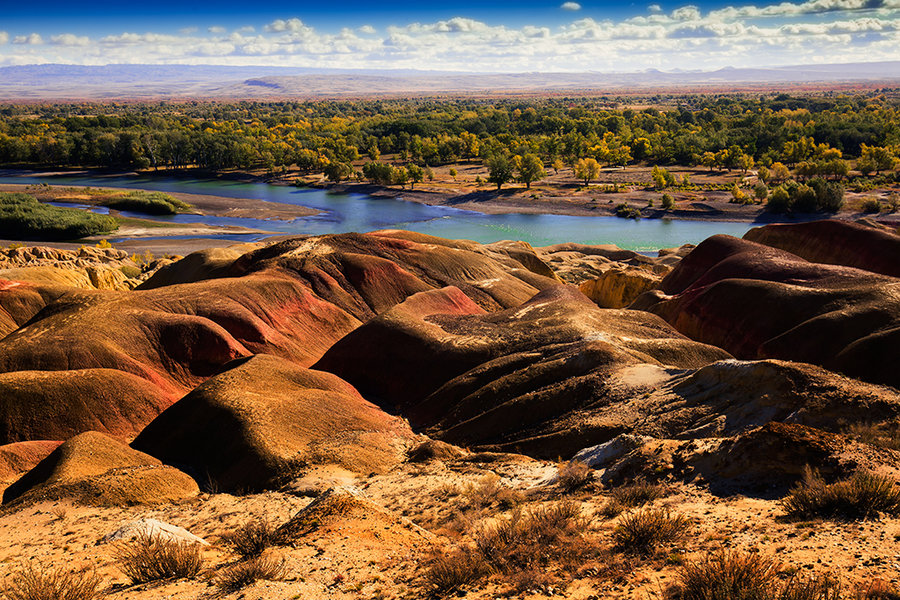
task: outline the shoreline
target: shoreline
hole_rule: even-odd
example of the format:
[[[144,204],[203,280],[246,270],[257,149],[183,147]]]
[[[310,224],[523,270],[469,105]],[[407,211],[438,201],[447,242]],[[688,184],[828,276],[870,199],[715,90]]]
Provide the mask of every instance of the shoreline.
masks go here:
[[[615,208],[618,204],[625,203],[641,211],[641,218],[654,219],[756,223],[761,225],[777,223],[793,223],[827,219],[855,221],[866,217],[887,226],[900,227],[900,213],[874,214],[845,210],[835,214],[823,213],[788,215],[767,212],[762,205],[741,205],[728,202],[731,193],[718,191],[699,192],[709,196],[704,200],[680,203],[675,209],[666,210],[656,207],[648,208],[646,204],[647,191],[603,194],[604,200],[587,200],[574,196],[559,196],[544,200],[524,197],[527,190],[516,188],[503,189],[499,192],[486,190],[463,194],[445,190],[399,189],[365,183],[349,182],[310,186],[345,193],[361,193],[377,197],[391,198],[433,206],[443,206],[487,214],[547,214],[584,217],[616,217]]]
[[[103,171],[90,169],[54,170],[24,170],[0,170],[0,176],[44,177],[85,175],[98,178],[128,176],[238,181],[292,187],[306,187],[340,193],[361,194],[373,197],[394,199],[426,205],[453,208],[489,215],[512,214],[541,214],[583,217],[616,217],[615,207],[624,202],[640,211],[641,218],[687,221],[747,223],[752,224],[796,223],[825,219],[856,221],[862,219],[891,228],[900,228],[900,213],[868,213],[846,210],[833,214],[811,214],[789,215],[768,213],[762,205],[742,205],[729,202],[731,193],[719,190],[673,191],[676,207],[669,210],[647,206],[648,199],[659,198],[661,191],[643,189],[624,192],[608,192],[600,189],[604,182],[593,183],[586,191],[579,186],[553,184],[556,177],[548,176],[548,185],[536,185],[530,190],[515,185],[501,190],[465,189],[465,185],[448,188],[444,183],[422,182],[414,190],[352,181],[331,184],[323,179],[297,177],[297,173],[277,175],[244,171],[212,172],[194,169],[171,172]],[[266,220],[287,220],[320,214],[324,211],[304,206],[255,199],[175,192],[166,192],[194,206],[192,214],[232,217],[247,217]],[[269,237],[284,235],[263,230],[229,231],[226,226],[208,234],[257,234]],[[29,184],[0,184],[0,192],[9,187],[24,187]],[[867,195],[847,191],[848,199]],[[52,188],[67,188],[72,186],[50,184]],[[200,224],[189,224],[203,228],[219,227]],[[133,188],[105,187],[113,191]],[[171,237],[180,235],[167,232]]]
[[[169,195],[191,205],[192,209],[179,214],[193,214],[204,216],[239,218],[250,218],[267,220],[290,221],[297,218],[319,215],[324,211],[304,206],[249,198],[235,198],[210,194],[197,194],[182,192],[164,192]],[[96,173],[86,170],[77,172],[22,172],[19,176],[51,177],[55,175],[63,175],[74,176],[82,174],[96,177]],[[26,188],[33,184],[21,184],[1,183],[0,192],[26,192]],[[74,204],[91,204],[90,198],[78,196],[76,191],[71,199],[60,198],[53,201],[70,202]],[[125,190],[132,191],[141,188],[125,188],[110,186],[90,186],[94,189],[117,191]],[[50,184],[50,188],[56,190],[77,190],[79,186],[73,186],[62,184]],[[114,176],[146,176],[146,174],[134,172],[121,172]],[[0,173],[0,176],[17,176]],[[234,206],[238,200],[241,206]]]

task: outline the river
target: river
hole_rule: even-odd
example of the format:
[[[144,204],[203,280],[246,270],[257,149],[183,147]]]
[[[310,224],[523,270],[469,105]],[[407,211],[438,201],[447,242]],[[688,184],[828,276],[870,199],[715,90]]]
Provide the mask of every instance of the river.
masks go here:
[[[584,217],[560,215],[507,214],[491,215],[448,207],[424,205],[399,199],[372,197],[364,194],[332,193],[322,189],[289,187],[258,182],[249,183],[224,180],[163,177],[120,176],[1,176],[0,183],[9,184],[47,183],[52,185],[129,188],[263,200],[304,206],[322,210],[322,214],[286,221],[223,217],[189,214],[150,218],[181,223],[238,226],[284,234],[323,234],[355,231],[362,232],[388,228],[405,229],[452,239],[468,239],[483,243],[505,240],[523,240],[535,246],[543,246],[565,242],[592,244],[614,244],[622,248],[645,252],[690,243],[695,244],[712,235],[722,233],[739,237],[752,227],[752,223],[658,219],[631,220],[612,217]],[[258,234],[214,236],[224,240],[250,241],[265,237]],[[126,216],[149,218],[140,213],[122,212]]]

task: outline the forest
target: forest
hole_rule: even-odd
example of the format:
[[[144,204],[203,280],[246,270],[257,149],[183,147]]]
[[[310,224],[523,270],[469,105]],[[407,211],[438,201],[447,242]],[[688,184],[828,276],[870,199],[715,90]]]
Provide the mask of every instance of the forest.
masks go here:
[[[322,172],[331,163],[352,164],[362,159],[377,161],[382,156],[423,167],[487,159],[498,155],[521,156],[536,154],[548,167],[559,161],[569,166],[586,157],[603,164],[625,166],[637,162],[664,165],[694,165],[745,170],[754,164],[768,166],[778,162],[814,174],[843,176],[841,161],[865,156],[865,148],[879,148],[894,158],[900,144],[900,97],[877,93],[854,96],[673,96],[631,99],[629,106],[609,98],[567,98],[510,100],[426,99],[294,102],[0,105],[0,164],[45,167],[97,167],[113,169],[267,169],[296,168],[303,172]],[[891,169],[891,157],[870,156],[863,168],[875,172]]]

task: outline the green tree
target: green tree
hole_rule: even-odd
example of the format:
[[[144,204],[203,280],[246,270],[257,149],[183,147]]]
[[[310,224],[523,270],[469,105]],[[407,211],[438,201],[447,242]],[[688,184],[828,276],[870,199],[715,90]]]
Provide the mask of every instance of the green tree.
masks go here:
[[[414,185],[417,183],[421,183],[424,179],[425,175],[424,169],[413,163],[407,166],[406,170],[408,173],[411,189],[414,189]]]
[[[532,182],[539,180],[546,176],[542,160],[535,154],[528,153],[523,156],[516,161],[516,171],[518,175],[518,180],[526,184],[526,188],[529,189]]]
[[[892,170],[896,165],[897,160],[889,147],[878,147],[861,144],[861,155],[858,164],[858,169],[865,175],[874,171],[877,176],[882,171]]]
[[[337,183],[348,178],[353,174],[353,170],[351,166],[342,162],[329,162],[323,169],[325,175],[328,180]]]
[[[507,156],[500,154],[496,154],[489,158],[486,163],[489,173],[487,181],[497,185],[497,190],[500,190],[503,184],[508,183],[513,177],[513,165]]]

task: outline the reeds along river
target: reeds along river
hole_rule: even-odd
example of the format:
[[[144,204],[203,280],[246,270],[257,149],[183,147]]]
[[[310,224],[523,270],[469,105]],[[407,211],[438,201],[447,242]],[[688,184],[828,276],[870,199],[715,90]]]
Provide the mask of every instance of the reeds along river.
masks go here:
[[[631,250],[648,251],[690,243],[697,243],[714,234],[723,233],[740,237],[751,227],[751,223],[657,219],[630,220],[613,217],[582,217],[559,215],[506,214],[490,215],[447,207],[426,205],[389,198],[378,198],[360,194],[331,193],[323,190],[255,183],[200,179],[128,176],[17,176],[0,178],[0,183],[13,184],[49,183],[53,185],[130,188],[254,199],[305,206],[325,211],[318,215],[286,221],[223,217],[189,214],[151,218],[176,222],[239,226],[287,234],[323,234],[355,231],[362,232],[389,228],[406,229],[452,239],[468,239],[483,243],[505,240],[523,240],[535,246],[543,246],[566,242],[590,244],[612,244]],[[222,240],[254,240],[262,236],[254,235],[221,235]],[[125,212],[126,216],[148,217],[141,214]]]

